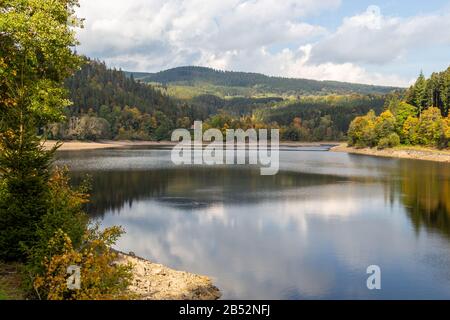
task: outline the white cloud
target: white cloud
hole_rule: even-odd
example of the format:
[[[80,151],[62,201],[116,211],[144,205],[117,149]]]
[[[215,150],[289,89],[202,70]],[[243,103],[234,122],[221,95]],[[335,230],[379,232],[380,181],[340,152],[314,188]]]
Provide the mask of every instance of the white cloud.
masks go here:
[[[284,49],[277,53],[273,54],[269,53],[264,47],[259,50],[249,51],[250,50],[227,52],[219,56],[214,55],[206,56],[201,59],[199,64],[219,69],[254,71],[267,74],[280,76],[321,80],[330,80],[381,85],[406,86],[410,84],[415,79],[406,79],[394,74],[388,74],[376,72],[368,72],[365,68],[353,63],[335,63],[331,62],[319,63],[311,63],[311,53],[312,45],[308,44],[300,47],[298,50]]]
[[[371,6],[361,14],[346,18],[336,32],[331,34],[316,44],[312,51],[311,62],[318,63],[328,62],[341,63],[351,62],[356,63],[383,64],[395,62],[412,50],[419,50],[424,47],[441,44],[450,44],[450,33],[443,30],[450,30],[450,13],[446,13],[415,16],[408,18],[391,17],[382,15],[380,9],[376,6]]]
[[[411,80],[392,74],[368,71],[367,64],[385,64],[399,59],[413,47],[430,43],[445,43],[450,41],[450,34],[439,33],[434,30],[450,30],[450,16],[419,16],[406,19],[383,16],[378,7],[372,6],[363,13],[344,19],[342,24],[334,33],[321,26],[305,22],[306,18],[324,11],[338,8],[341,0],[316,1],[312,0],[225,0],[215,1],[189,0],[131,0],[125,3],[118,0],[82,0],[78,15],[86,19],[85,28],[78,33],[82,45],[78,49],[81,53],[105,60],[109,65],[135,71],[155,71],[183,65],[199,65],[231,70],[259,72],[271,75],[389,85],[408,85]]]
[[[329,0],[318,2],[310,0],[290,1],[262,0],[241,1],[236,0],[207,1],[193,0],[171,0],[167,1],[151,0],[133,0],[126,3],[116,0],[98,0],[94,1],[82,0],[78,15],[86,18],[85,27],[78,35],[82,44],[80,51],[89,55],[100,56],[111,62],[124,62],[127,56],[129,61],[124,66],[134,66],[157,71],[163,67],[175,66],[175,62],[191,64],[201,61],[206,57],[219,56],[235,50],[254,50],[266,45],[286,45],[292,41],[303,42],[324,32],[324,28],[301,22],[299,18],[326,8],[339,6],[339,0]],[[142,55],[149,58],[137,61]]]

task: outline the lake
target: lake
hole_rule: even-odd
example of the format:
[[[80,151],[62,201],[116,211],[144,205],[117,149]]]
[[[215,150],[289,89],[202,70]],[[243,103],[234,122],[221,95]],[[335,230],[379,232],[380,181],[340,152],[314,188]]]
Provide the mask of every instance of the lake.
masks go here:
[[[122,225],[127,232],[117,244],[117,248],[125,252],[133,251],[137,255],[173,268],[210,276],[227,299],[450,299],[450,164],[414,160],[392,159],[328,152],[321,148],[285,148],[280,151],[280,172],[275,176],[261,176],[259,167],[246,165],[236,166],[174,166],[170,160],[170,150],[164,147],[154,148],[59,152],[57,165],[69,165],[75,185],[88,174],[92,180],[92,201],[86,209],[105,226]],[[381,269],[381,290],[368,290],[366,268],[377,264]]]

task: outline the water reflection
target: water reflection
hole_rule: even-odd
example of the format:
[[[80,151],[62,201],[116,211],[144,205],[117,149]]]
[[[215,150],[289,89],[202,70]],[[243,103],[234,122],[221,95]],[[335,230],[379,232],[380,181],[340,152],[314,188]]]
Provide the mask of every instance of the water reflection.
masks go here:
[[[258,167],[172,167],[168,150],[102,150],[79,153],[62,153],[60,162],[71,165],[75,184],[88,172],[93,177],[93,197],[88,211],[102,220],[103,225],[122,224],[128,231],[119,244],[120,249],[135,252],[144,257],[181,269],[212,276],[223,292],[225,298],[286,299],[331,298],[450,298],[450,277],[449,208],[450,166],[446,164],[405,160],[383,159],[326,152],[281,151],[281,172],[275,177],[260,177]],[[383,272],[383,291],[367,291],[365,283],[367,265],[379,264]]]
[[[305,173],[295,173],[283,172],[273,177],[262,178],[258,169],[203,168],[199,167],[193,167],[188,170],[184,168],[138,170],[134,171],[106,171],[99,173],[80,171],[74,172],[72,179],[76,185],[88,176],[92,176],[92,200],[88,210],[94,215],[102,216],[107,212],[116,210],[120,211],[125,206],[132,206],[134,202],[141,200],[152,198],[168,206],[189,208],[194,209],[222,203],[232,204],[237,203],[241,204],[265,201],[272,199],[283,198],[287,200],[299,196],[295,190],[304,187],[311,187],[347,181],[349,178],[326,175],[317,175]]]
[[[428,163],[418,161],[414,162],[402,161],[398,167],[401,177],[398,187],[402,201],[417,231],[423,226],[432,231],[437,231],[450,237],[450,165],[435,163],[431,165]]]

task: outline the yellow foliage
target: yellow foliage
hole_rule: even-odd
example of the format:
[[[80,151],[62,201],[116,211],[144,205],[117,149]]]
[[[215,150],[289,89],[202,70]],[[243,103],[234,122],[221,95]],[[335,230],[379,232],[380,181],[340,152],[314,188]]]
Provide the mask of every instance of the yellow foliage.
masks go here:
[[[402,136],[405,142],[409,144],[416,144],[418,141],[418,135],[417,131],[418,129],[419,119],[415,117],[411,116],[409,116],[404,123],[402,130]]]
[[[110,247],[115,242],[122,232],[121,228],[115,227],[111,227],[101,232],[96,228],[89,229],[85,234],[82,247],[78,250],[74,249],[72,242],[68,235],[59,230],[49,242],[49,247],[57,249],[58,253],[50,257],[45,257],[43,263],[44,273],[35,277],[33,284],[34,288],[40,299],[57,300],[99,300],[130,299],[131,297],[127,292],[127,288],[131,280],[131,265],[116,265],[117,254]],[[67,273],[68,267],[74,265],[80,267],[81,273],[81,287],[77,290],[72,290],[68,288],[67,281],[69,275]]]
[[[450,114],[448,117],[444,119],[444,134],[446,139],[450,140]]]

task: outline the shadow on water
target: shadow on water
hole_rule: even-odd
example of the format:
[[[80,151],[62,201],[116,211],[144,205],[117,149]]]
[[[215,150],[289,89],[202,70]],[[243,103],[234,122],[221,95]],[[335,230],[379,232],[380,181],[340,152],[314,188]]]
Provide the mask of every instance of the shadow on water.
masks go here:
[[[212,168],[198,167],[177,167],[135,170],[73,171],[72,176],[73,183],[77,185],[87,176],[93,176],[91,202],[88,206],[88,210],[93,216],[102,217],[106,211],[119,210],[125,206],[132,206],[133,202],[145,199],[154,199],[170,206],[194,209],[225,202],[229,203],[256,202],[278,197],[288,198],[298,195],[274,191],[349,182],[383,183],[387,199],[391,202],[399,198],[403,204],[417,232],[423,227],[443,234],[450,238],[450,165],[416,160],[395,160],[371,158],[353,155],[349,157],[356,163],[363,164],[377,163],[376,167],[369,166],[370,170],[383,174],[374,177],[370,175],[364,176],[339,176],[339,170],[335,175],[286,171],[281,171],[278,175],[271,177],[262,177],[258,168],[247,167],[243,168],[217,167]],[[89,158],[89,153],[83,153],[83,156]]]
[[[280,172],[277,176],[261,177],[259,169],[201,168],[192,167],[188,170],[180,168],[134,171],[113,171],[89,172],[77,171],[72,173],[72,182],[77,185],[88,176],[92,177],[92,190],[91,201],[87,208],[89,213],[96,217],[102,217],[105,212],[112,211],[119,211],[125,206],[132,206],[135,201],[153,199],[169,206],[190,209],[202,208],[220,203],[235,204],[251,203],[283,197],[283,198],[296,197],[296,194],[289,194],[286,190],[345,182],[348,178],[329,175],[321,175],[291,172]],[[274,192],[274,190],[286,192]]]

